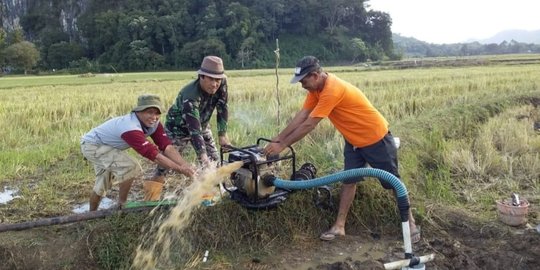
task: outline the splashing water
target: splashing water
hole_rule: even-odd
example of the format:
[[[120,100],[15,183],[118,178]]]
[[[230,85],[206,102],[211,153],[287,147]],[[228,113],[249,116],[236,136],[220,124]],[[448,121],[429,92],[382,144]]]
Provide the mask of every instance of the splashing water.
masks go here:
[[[199,207],[204,199],[204,195],[215,189],[216,185],[222,183],[225,178],[242,166],[243,162],[235,162],[216,169],[210,169],[204,172],[189,186],[182,192],[176,205],[163,222],[161,216],[151,227],[151,234],[157,227],[157,233],[147,239],[143,239],[142,243],[138,245],[131,269],[156,269],[157,264],[168,264],[170,255],[170,249],[173,243],[171,239],[177,238],[185,227],[189,224],[193,211]],[[181,237],[179,244],[183,245],[187,247],[190,243],[186,243]],[[154,214],[155,209],[150,213]]]

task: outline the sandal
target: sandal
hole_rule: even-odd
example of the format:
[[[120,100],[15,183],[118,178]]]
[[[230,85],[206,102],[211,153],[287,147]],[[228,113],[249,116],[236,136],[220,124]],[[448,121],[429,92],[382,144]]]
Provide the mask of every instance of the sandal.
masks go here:
[[[336,232],[332,231],[329,230],[329,231],[322,233],[319,238],[324,241],[331,241],[335,239],[337,235],[338,236],[345,236],[342,234],[340,234]]]

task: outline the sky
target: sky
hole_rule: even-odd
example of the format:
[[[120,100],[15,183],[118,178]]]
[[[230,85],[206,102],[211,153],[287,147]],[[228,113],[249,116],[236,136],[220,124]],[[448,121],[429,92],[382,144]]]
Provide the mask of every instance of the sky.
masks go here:
[[[413,37],[422,41],[436,44],[465,42],[474,39],[480,40],[492,37],[499,32],[506,30],[540,30],[540,0],[419,0],[369,0],[368,4],[372,9],[389,13],[392,20],[392,32],[407,37]]]

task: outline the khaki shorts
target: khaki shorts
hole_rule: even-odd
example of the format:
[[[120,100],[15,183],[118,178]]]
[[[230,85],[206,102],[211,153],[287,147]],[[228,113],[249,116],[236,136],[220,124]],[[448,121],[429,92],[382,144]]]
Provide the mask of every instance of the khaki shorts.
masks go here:
[[[96,178],[93,190],[96,194],[103,197],[112,186],[141,175],[142,173],[142,169],[139,163],[124,151],[105,145],[98,145],[85,143],[81,143],[81,151],[85,158],[93,164]]]

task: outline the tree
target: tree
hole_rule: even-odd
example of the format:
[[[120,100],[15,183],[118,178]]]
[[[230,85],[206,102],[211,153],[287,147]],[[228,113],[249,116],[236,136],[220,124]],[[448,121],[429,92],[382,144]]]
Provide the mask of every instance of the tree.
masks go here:
[[[353,38],[351,40],[353,51],[353,58],[352,62],[359,61],[366,61],[368,52],[368,48],[363,40],[359,38]]]
[[[114,66],[118,70],[152,70],[172,67],[182,69],[198,66],[204,54],[201,50],[230,58],[229,67],[272,67],[274,59],[272,45],[278,37],[288,52],[282,55],[281,64],[293,65],[298,58],[307,53],[317,55],[326,61],[335,62],[349,61],[361,55],[353,55],[358,48],[354,48],[351,39],[360,38],[370,52],[366,55],[379,55],[382,48],[383,57],[389,56],[393,50],[390,27],[391,20],[388,14],[367,12],[365,6],[366,0],[284,0],[262,1],[234,0],[129,0],[125,1],[93,0],[89,1],[38,1],[30,6],[26,15],[21,20],[25,35],[14,36],[10,33],[7,38],[7,46],[24,37],[35,42],[41,53],[40,67],[65,67],[71,62],[80,58],[70,56],[70,47],[66,44],[77,44],[90,62],[96,61],[104,67]],[[68,56],[64,60],[62,51],[66,51]],[[65,7],[74,7],[68,11]]]
[[[337,29],[341,26],[344,18],[350,15],[349,13],[352,12],[352,8],[350,6],[350,0],[333,0],[331,1],[321,1],[320,4],[322,5],[321,12],[322,17],[325,22],[325,30],[331,35],[333,35]]]
[[[250,7],[254,15],[254,19],[258,19],[260,22],[258,25],[258,31],[264,33],[263,38],[268,42],[272,42],[279,36],[279,32],[281,28],[284,12],[285,14],[286,6],[285,0],[274,0],[272,1],[258,1],[256,5]]]
[[[6,59],[9,64],[16,68],[23,69],[26,76],[27,71],[36,65],[39,59],[39,52],[34,44],[27,41],[23,41],[9,46],[5,50]]]
[[[386,55],[390,55],[393,50],[393,45],[391,28],[392,22],[390,15],[388,13],[376,11],[369,11],[366,24],[367,32],[363,40],[372,46],[378,46]]]
[[[128,52],[128,70],[155,70],[163,67],[164,63],[164,58],[159,54],[149,49],[146,42],[142,40],[136,40],[128,44],[130,48]]]
[[[237,56],[238,60],[241,64],[242,69],[243,68],[245,67],[245,63],[250,61],[252,56],[254,52],[253,48],[255,45],[255,39],[251,37],[249,37],[243,41],[239,51],[238,50]]]
[[[47,56],[47,61],[50,67],[54,69],[61,69],[69,67],[70,62],[80,59],[82,56],[82,50],[79,45],[62,41],[62,42],[52,44],[48,49]]]
[[[6,32],[2,29],[4,28],[0,27],[0,71],[2,71],[5,63],[4,49],[6,46]]]
[[[22,28],[18,27],[11,32],[9,32],[7,37],[9,45],[10,44],[15,44],[24,41],[24,32]]]
[[[181,50],[180,59],[184,66],[188,67],[193,68],[199,67],[200,63],[205,56],[210,55],[215,55],[221,57],[226,64],[229,59],[229,57],[226,52],[225,44],[220,40],[213,38],[205,39],[198,40],[194,42],[186,43]]]

